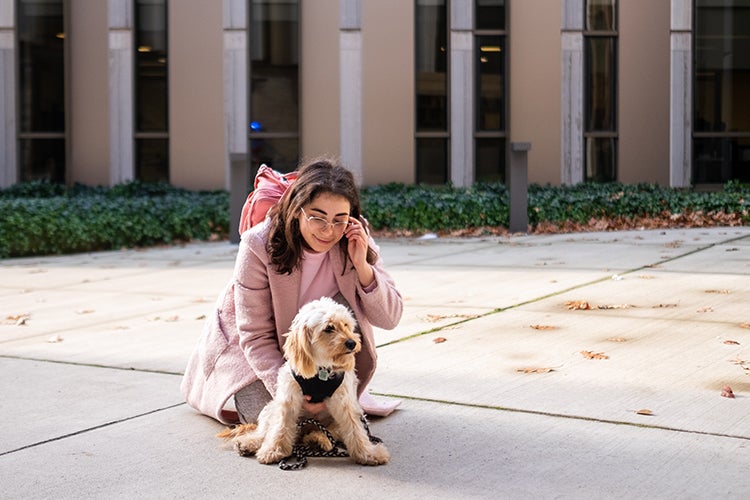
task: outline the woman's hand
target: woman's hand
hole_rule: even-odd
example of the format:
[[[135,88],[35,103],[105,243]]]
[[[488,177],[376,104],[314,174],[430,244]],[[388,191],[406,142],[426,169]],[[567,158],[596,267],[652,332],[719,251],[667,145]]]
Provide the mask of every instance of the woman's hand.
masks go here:
[[[369,237],[365,219],[361,217],[361,220],[351,218],[347,227],[344,233],[348,240],[348,253],[358,274],[360,284],[364,287],[370,286],[374,278],[374,273],[371,266],[367,261],[367,252],[369,244]]]
[[[302,406],[305,411],[312,414],[313,418],[317,418],[318,414],[325,412],[327,409],[325,402],[313,403],[310,402],[312,396],[306,395],[305,397],[305,401]]]

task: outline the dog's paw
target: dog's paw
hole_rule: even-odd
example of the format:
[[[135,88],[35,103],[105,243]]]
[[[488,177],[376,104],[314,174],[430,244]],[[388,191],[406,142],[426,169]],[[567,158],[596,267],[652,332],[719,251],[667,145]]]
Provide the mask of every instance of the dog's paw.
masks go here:
[[[270,464],[277,463],[283,459],[291,455],[292,451],[291,449],[287,450],[278,447],[272,448],[267,448],[261,447],[256,453],[256,458],[259,463],[264,464]]]
[[[390,459],[390,454],[386,447],[381,443],[376,444],[371,444],[364,448],[361,454],[353,455],[354,460],[358,463],[364,465],[382,465],[388,463]]]
[[[312,431],[308,433],[304,436],[302,441],[304,445],[317,447],[326,452],[333,451],[334,445],[324,432],[317,430],[319,431]]]
[[[252,455],[257,452],[260,447],[262,443],[262,439],[245,435],[238,437],[233,440],[235,450],[242,456],[248,456]]]

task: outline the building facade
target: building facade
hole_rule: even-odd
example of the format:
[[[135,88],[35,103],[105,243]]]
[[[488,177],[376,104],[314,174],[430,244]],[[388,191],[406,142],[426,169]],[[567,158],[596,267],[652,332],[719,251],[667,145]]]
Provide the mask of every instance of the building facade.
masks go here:
[[[324,155],[339,156],[365,186],[390,182],[468,185],[480,181],[504,181],[512,142],[529,142],[528,176],[531,183],[644,182],[680,187],[750,181],[750,0],[0,0],[0,187],[35,179],[108,186],[134,179],[164,181],[190,189],[225,189],[250,177],[261,162],[288,172],[302,159]]]

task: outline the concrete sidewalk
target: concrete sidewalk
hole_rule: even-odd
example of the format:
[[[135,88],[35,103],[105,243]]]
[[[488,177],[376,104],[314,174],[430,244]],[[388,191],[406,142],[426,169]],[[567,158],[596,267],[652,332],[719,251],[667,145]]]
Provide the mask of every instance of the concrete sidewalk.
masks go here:
[[[0,261],[0,388],[3,408],[0,435],[0,497],[5,498],[590,498],[748,498],[750,485],[750,228],[703,229],[596,233],[459,240],[380,240],[382,255],[405,298],[405,314],[396,331],[377,331],[379,368],[370,390],[378,396],[404,399],[400,409],[387,418],[372,421],[371,428],[390,448],[393,462],[383,467],[362,467],[343,459],[313,458],[303,471],[287,472],[240,457],[213,437],[223,426],[187,408],[178,391],[182,370],[216,298],[230,277],[237,248],[225,242],[68,256]],[[721,397],[722,387],[731,386],[737,398]]]

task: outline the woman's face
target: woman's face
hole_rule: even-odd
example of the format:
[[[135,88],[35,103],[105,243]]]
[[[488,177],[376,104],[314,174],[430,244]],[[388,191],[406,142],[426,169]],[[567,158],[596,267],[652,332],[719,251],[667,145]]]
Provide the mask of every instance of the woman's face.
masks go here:
[[[329,193],[322,193],[314,198],[311,203],[303,207],[298,216],[300,231],[308,247],[315,253],[323,253],[329,250],[340,241],[348,224],[350,209],[350,203],[345,197]]]

